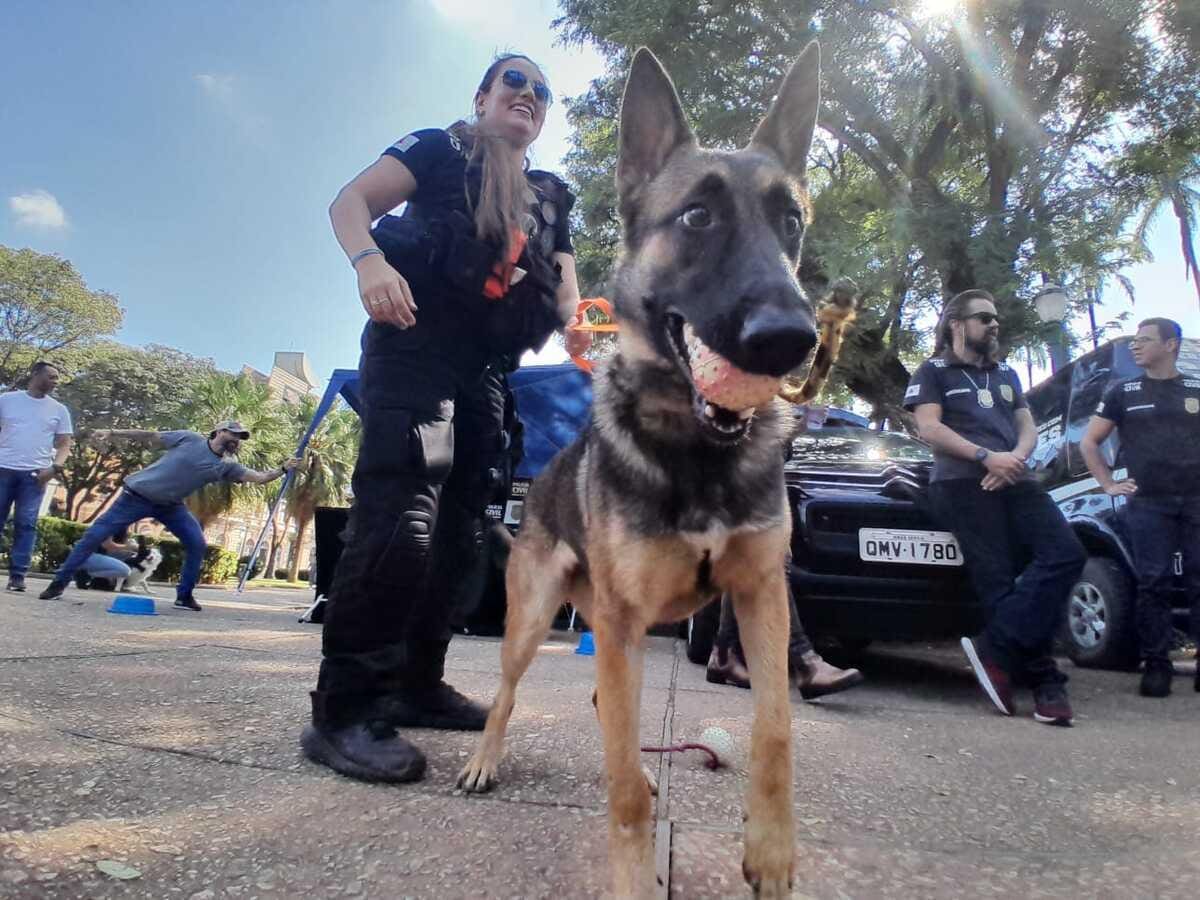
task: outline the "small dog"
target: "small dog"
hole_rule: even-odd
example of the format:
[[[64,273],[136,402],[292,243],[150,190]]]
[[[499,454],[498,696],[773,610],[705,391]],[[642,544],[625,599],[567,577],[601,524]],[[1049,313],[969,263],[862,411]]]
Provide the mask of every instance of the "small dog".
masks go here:
[[[532,486],[506,572],[508,604],[501,684],[476,751],[457,779],[466,792],[488,791],[495,782],[517,685],[563,600],[574,603],[594,628],[598,707],[607,769],[611,882],[616,897],[648,897],[655,891],[650,788],[640,766],[638,733],[644,635],[654,623],[680,620],[727,590],[733,597],[750,665],[755,701],[742,872],[759,896],[786,897],[794,874],[793,781],[787,656],[788,618],[784,565],[792,528],[783,474],[784,447],[792,432],[791,410],[776,397],[785,376],[802,365],[817,341],[814,313],[795,276],[809,206],[804,175],[819,104],[819,50],[811,43],[786,76],[777,98],[744,150],[722,153],[698,147],[666,71],[646,48],[634,56],[621,108],[617,184],[625,241],[614,279],[614,313],[620,325],[618,350],[595,374],[592,419],[576,441],[557,456]]]
[[[143,546],[135,557],[127,563],[132,571],[118,586],[117,591],[130,591],[152,596],[156,596],[148,584],[148,580],[162,562],[163,557],[161,551],[155,547],[147,547]]]

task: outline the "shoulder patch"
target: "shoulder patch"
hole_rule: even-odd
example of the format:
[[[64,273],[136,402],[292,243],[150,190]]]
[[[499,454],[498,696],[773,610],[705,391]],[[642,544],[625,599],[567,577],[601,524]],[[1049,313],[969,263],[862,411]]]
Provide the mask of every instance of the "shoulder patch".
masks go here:
[[[464,150],[460,139],[455,135],[453,133],[447,132],[447,138],[452,148],[456,151],[461,153]]]
[[[905,394],[905,400],[919,396],[920,392],[920,384],[912,384],[907,387]]]
[[[1010,371],[1010,367],[1005,363],[999,363],[998,366],[999,371],[1006,372]]]
[[[393,148],[402,153],[408,151],[421,140],[414,134],[409,134],[392,145]]]
[[[928,361],[935,367],[938,368],[945,368],[947,364],[946,360],[941,358],[933,358]]]
[[[1142,386],[1140,381],[1136,381],[1127,382],[1124,386],[1124,392],[1131,392],[1140,391]]]

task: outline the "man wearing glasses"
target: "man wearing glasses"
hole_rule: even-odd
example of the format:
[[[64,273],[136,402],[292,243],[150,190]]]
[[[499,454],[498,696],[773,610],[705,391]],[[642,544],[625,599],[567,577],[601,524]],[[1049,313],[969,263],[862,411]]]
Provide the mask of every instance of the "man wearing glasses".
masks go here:
[[[1112,386],[1104,396],[1079,447],[1092,474],[1109,496],[1128,498],[1125,515],[1132,546],[1138,582],[1138,627],[1141,656],[1145,664],[1140,686],[1142,696],[1165,697],[1170,693],[1173,669],[1169,656],[1172,636],[1171,595],[1175,552],[1183,551],[1185,587],[1193,604],[1200,595],[1200,379],[1182,375],[1176,366],[1182,340],[1180,324],[1164,317],[1142,320],[1131,343],[1134,362],[1145,370],[1141,376]],[[1099,448],[1116,428],[1129,477],[1117,481]],[[1193,632],[1200,638],[1200,622],[1193,612]],[[1200,669],[1194,686],[1200,692]]]
[[[1014,688],[1031,687],[1035,702],[1034,719],[1047,724],[1070,726],[1074,717],[1065,687],[1067,679],[1051,657],[1052,643],[1066,609],[1067,598],[1085,563],[1086,553],[1054,502],[1033,478],[1025,462],[1037,443],[1036,428],[1015,372],[998,360],[999,321],[991,294],[977,289],[960,293],[947,302],[937,328],[934,356],[919,367],[906,390],[904,405],[914,412],[920,435],[934,450],[934,465],[928,494],[935,517],[956,536],[977,593],[989,609],[989,623],[978,638],[963,637],[962,644],[981,688],[1002,714],[1015,714]]]

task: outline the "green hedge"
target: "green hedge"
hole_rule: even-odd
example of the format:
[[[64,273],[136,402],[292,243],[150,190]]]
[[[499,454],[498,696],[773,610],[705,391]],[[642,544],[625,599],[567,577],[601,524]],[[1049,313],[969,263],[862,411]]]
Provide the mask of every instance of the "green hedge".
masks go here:
[[[82,523],[51,517],[42,517],[37,524],[38,535],[32,563],[32,570],[47,573],[55,571],[67,557],[73,545],[89,527]],[[238,559],[235,553],[216,546],[207,546],[201,568],[200,584],[219,584],[234,578],[238,567]],[[182,546],[178,540],[168,537],[159,538],[147,537],[148,544],[158,547],[163,555],[163,561],[152,577],[156,580],[177,581],[181,573],[183,558]],[[0,551],[7,557],[11,544],[11,522],[0,537]]]

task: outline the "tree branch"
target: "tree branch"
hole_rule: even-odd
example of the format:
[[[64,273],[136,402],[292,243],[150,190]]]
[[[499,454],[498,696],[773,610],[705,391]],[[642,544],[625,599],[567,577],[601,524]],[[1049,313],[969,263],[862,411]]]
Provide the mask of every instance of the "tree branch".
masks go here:
[[[836,100],[853,119],[856,127],[872,136],[880,147],[900,170],[905,172],[909,170],[910,160],[908,154],[869,100],[853,82],[841,75],[840,71],[836,67],[826,70],[826,81],[830,89],[830,99]]]
[[[893,196],[899,196],[905,193],[894,174],[890,169],[887,162],[870,148],[861,138],[850,131],[850,127],[843,116],[835,110],[827,108],[821,112],[820,124],[828,132],[851,148],[877,175],[886,191]]]

